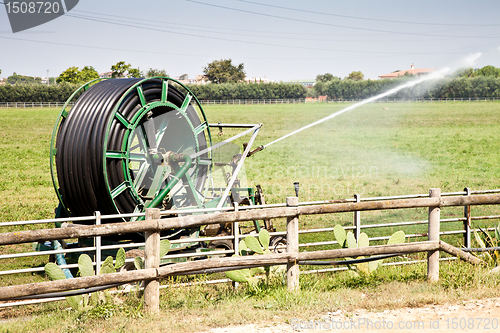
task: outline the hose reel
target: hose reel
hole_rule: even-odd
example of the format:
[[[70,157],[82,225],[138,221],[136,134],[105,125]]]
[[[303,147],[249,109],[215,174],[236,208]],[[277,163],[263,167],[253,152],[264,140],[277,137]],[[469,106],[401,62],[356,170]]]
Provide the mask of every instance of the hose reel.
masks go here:
[[[51,145],[51,174],[62,211],[68,216],[88,216],[99,210],[104,215],[140,212],[149,207],[163,207],[167,204],[178,206],[200,206],[200,199],[205,193],[211,170],[211,153],[207,149],[211,144],[209,127],[200,103],[187,87],[172,79],[161,77],[146,79],[117,79],[97,80],[85,85],[73,94],[64,107],[54,129]],[[79,94],[72,108],[68,107]]]

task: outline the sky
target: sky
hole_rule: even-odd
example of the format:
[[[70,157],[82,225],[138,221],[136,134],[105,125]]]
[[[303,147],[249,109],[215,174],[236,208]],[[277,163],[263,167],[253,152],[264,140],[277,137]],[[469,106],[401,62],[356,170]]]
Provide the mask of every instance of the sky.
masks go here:
[[[375,79],[380,75],[410,68],[413,63],[416,68],[441,68],[457,62],[471,53],[482,52],[482,57],[475,63],[477,68],[489,65],[500,67],[500,0],[465,1],[461,0],[406,1],[396,0],[165,0],[80,0],[74,9],[55,20],[22,32],[12,33],[5,6],[0,5],[0,77],[7,77],[14,73],[32,76],[57,76],[71,66],[92,66],[100,73],[108,71],[113,64],[123,61],[143,70],[150,68],[164,69],[172,78],[186,73],[191,78],[203,73],[203,68],[212,60],[231,59],[235,65],[243,63],[247,77],[259,77],[277,81],[313,79],[319,74],[329,73],[343,78],[353,71],[361,71],[366,78]]]

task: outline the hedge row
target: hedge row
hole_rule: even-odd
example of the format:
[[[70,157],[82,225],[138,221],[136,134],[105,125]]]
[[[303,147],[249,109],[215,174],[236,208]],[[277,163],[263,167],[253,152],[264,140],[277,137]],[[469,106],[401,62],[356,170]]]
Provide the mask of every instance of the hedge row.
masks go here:
[[[275,83],[253,83],[249,84],[244,83],[240,84],[217,84],[195,85],[188,85],[198,99],[206,100],[245,99],[269,99],[292,98],[303,98],[306,94],[306,90],[301,84]],[[32,84],[34,85],[4,85],[0,86],[0,102],[64,102],[80,85],[65,84],[61,84],[49,86]]]
[[[299,84],[279,83],[252,83],[228,84],[189,85],[189,89],[201,100],[263,99],[302,98],[306,96],[308,90]],[[460,98],[491,97],[500,98],[500,78],[479,76],[481,77],[459,77],[442,81],[437,84],[421,84],[411,88],[402,90],[390,97],[397,98]],[[379,94],[404,83],[411,78],[403,78],[394,80],[334,80],[326,82],[318,82],[311,92],[315,95],[326,95],[331,99],[362,99]],[[80,85],[64,84],[47,86],[43,85],[0,85],[0,102],[64,102]]]
[[[390,96],[396,98],[449,98],[500,97],[500,78],[480,76],[482,77],[459,77],[450,79],[446,79],[436,82],[432,81],[414,86],[414,87],[401,90]],[[383,80],[334,80],[326,82],[319,82],[313,87],[317,95],[326,95],[331,99],[364,99],[384,92],[390,89],[406,83],[412,78],[402,78],[391,80],[387,79]]]
[[[278,83],[241,83],[237,84],[225,83],[223,84],[189,85],[189,87],[197,98],[201,100],[222,100],[245,99],[274,99],[297,98],[305,98],[307,90],[302,84]]]
[[[8,84],[4,85],[0,85],[0,102],[65,102],[80,85],[66,84],[61,84],[48,86],[39,84],[12,85]]]

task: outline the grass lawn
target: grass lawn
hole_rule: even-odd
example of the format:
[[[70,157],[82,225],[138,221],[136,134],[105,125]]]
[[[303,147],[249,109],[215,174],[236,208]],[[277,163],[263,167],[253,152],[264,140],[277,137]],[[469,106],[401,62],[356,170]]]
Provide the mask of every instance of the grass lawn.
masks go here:
[[[500,188],[500,142],[497,137],[500,130],[500,103],[480,103],[456,102],[452,103],[407,103],[369,104],[348,112],[273,145],[247,160],[246,171],[250,185],[261,184],[270,203],[284,202],[286,197],[294,194],[293,181],[300,181],[300,201],[350,198],[356,193],[364,197],[428,193],[428,188],[439,187],[444,192],[462,191],[467,186],[474,190]],[[292,131],[348,106],[343,103],[319,104],[240,106],[207,106],[205,109],[211,122],[264,123],[255,145],[266,144]],[[362,212],[361,217],[364,224],[398,221],[423,220],[427,218],[427,208],[379,212]],[[334,216],[301,217],[301,228],[352,224],[352,214],[338,214]],[[463,217],[463,209],[459,207],[442,209],[442,218]],[[325,240],[328,235],[309,234],[301,236],[301,242]],[[473,207],[473,216],[494,213],[496,209],[489,207]],[[404,228],[405,233],[420,233],[426,231],[426,226],[414,227]],[[367,232],[370,237],[389,233],[387,229],[371,229]],[[444,224],[442,230],[460,229],[460,222]],[[449,241],[456,243],[461,240],[455,237]]]
[[[300,181],[300,201],[350,198],[356,193],[364,197],[427,193],[429,188],[438,187],[444,192],[462,191],[465,186],[474,190],[499,188],[500,172],[500,102],[443,103],[381,103],[365,105],[273,145],[248,159],[245,166],[247,185],[262,184],[268,203],[284,202],[286,197],[294,195],[293,182]],[[409,301],[417,305],[468,297],[464,292],[482,297],[498,295],[496,281],[479,272],[451,264],[449,270],[443,270],[441,283],[437,287],[426,286],[424,268],[385,269],[371,281],[359,281],[343,274],[323,275],[320,280],[312,276],[300,280],[304,291],[300,297],[287,294],[279,283],[257,294],[249,289],[234,293],[228,286],[186,288],[162,293],[162,315],[173,319],[163,319],[162,324],[191,332],[196,327],[207,327],[232,323],[245,323],[258,316],[264,321],[271,320],[276,313],[283,320],[299,313],[309,314],[341,308],[355,307],[382,308],[402,305],[391,301],[390,294],[408,287]],[[0,109],[0,221],[7,221],[51,218],[57,203],[50,177],[49,164],[49,146],[53,125],[60,110],[55,109]],[[254,146],[264,145],[292,131],[346,107],[346,103],[285,105],[222,105],[204,107],[210,123],[264,123]],[[21,315],[34,315],[33,324],[27,328],[21,323],[0,327],[0,331],[37,330],[69,332],[98,329],[103,325],[116,331],[139,331],[148,327],[141,315],[139,302],[128,306],[116,306],[109,312],[102,308],[92,316],[82,317],[64,311],[64,303],[0,311],[0,317],[5,318]],[[396,221],[424,220],[427,216],[427,208],[378,212],[362,212],[361,219],[363,224]],[[301,217],[300,228],[323,227],[352,224],[352,213],[327,216]],[[37,259],[1,260],[0,269],[40,266],[47,262],[46,256]],[[45,280],[42,275],[23,275],[1,278],[1,285]],[[309,234],[301,236],[301,242],[332,240],[332,235]],[[499,214],[497,207],[473,207],[473,215]],[[463,208],[443,208],[442,218],[463,216]],[[368,236],[387,235],[392,229],[367,229]],[[0,248],[1,254],[17,251],[20,246],[27,251],[31,244]],[[225,139],[235,132],[226,129],[221,137],[214,128],[214,140]],[[425,232],[426,227],[407,227],[405,233]],[[442,230],[458,228],[462,222],[443,225]],[[477,278],[485,283],[486,288],[466,280]],[[373,298],[358,300],[359,296],[368,292]],[[106,322],[106,313],[119,315]],[[279,229],[283,229],[284,221],[275,221]],[[459,245],[461,240],[456,237],[450,240]],[[197,322],[192,313],[198,313],[201,320]],[[60,330],[53,328],[66,321]],[[2,232],[17,230],[5,227]],[[385,302],[379,303],[377,298],[385,298]],[[266,308],[275,310],[273,315]]]

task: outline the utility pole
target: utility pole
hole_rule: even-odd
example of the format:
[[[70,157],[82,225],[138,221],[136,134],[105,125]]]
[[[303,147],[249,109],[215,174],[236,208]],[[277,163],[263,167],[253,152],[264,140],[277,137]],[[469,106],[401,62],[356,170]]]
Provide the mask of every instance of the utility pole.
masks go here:
[[[47,85],[50,85],[49,72],[49,70],[47,70]]]

